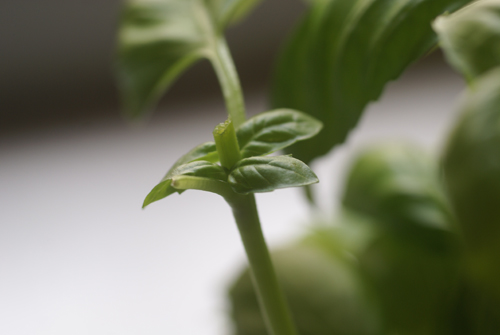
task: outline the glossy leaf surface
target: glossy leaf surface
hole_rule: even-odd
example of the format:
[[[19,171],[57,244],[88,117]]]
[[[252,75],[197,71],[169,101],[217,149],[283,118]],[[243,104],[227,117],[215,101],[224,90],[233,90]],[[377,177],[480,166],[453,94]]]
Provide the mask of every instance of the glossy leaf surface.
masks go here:
[[[289,156],[274,156],[270,157],[255,157],[243,159],[236,164],[229,175],[228,181],[235,192],[240,193],[270,192],[276,189],[309,185],[318,182],[318,178],[307,165],[300,161]]]
[[[220,166],[207,161],[196,161],[181,165],[180,165],[169,171],[159,184],[155,186],[147,196],[143,204],[143,208],[151,203],[164,198],[176,192],[177,190],[171,186],[172,179],[178,176],[191,176],[207,178],[225,181],[227,177],[226,173]]]
[[[219,161],[218,154],[216,150],[216,146],[214,142],[207,142],[199,145],[194,148],[177,160],[167,173],[167,175],[171,173],[176,168],[181,165],[199,160],[202,160],[214,163]]]
[[[335,146],[343,142],[351,129],[355,126],[368,103],[379,98],[387,82],[397,78],[409,64],[420,58],[437,41],[430,24],[437,16],[446,11],[451,11],[469,2],[469,0],[327,0],[314,2],[311,9],[290,40],[279,62],[274,81],[272,107],[297,109],[307,113],[323,122],[324,129],[320,134],[309,141],[295,144],[289,152],[306,163],[317,157],[325,154]]]
[[[469,91],[463,103],[463,114],[450,138],[443,160],[445,181],[451,201],[459,220],[471,257],[472,274],[487,282],[500,293],[500,268],[497,263],[500,258],[500,179],[500,67],[478,78],[473,90]]]
[[[440,45],[450,63],[470,81],[500,64],[500,1],[496,0],[482,0],[474,3],[451,15],[445,15],[438,18],[434,24],[434,28],[439,35]]]
[[[295,143],[313,137],[322,129],[322,123],[306,114],[297,111],[284,109],[262,113],[251,118],[238,128],[237,132],[237,136],[241,152],[243,158],[266,155],[285,148]]]
[[[196,61],[202,58],[212,58],[221,41],[222,32],[228,23],[240,17],[258,1],[254,0],[127,0],[123,11],[120,25],[117,73],[123,101],[129,116],[134,117],[141,116],[163,93],[186,68]]]

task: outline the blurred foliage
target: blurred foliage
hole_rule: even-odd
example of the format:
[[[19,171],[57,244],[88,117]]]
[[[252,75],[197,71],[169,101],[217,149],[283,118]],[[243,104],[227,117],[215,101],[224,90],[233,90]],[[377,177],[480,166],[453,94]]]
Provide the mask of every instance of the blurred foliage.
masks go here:
[[[441,46],[450,64],[465,76],[470,81],[479,76],[496,67],[500,64],[500,3],[495,0],[482,0],[474,3],[451,15],[446,15],[439,18],[434,24],[434,28],[437,32],[439,36]]]
[[[289,40],[278,62],[274,78],[271,103],[274,108],[292,108],[308,113],[323,122],[324,130],[310,140],[298,143],[287,151],[307,163],[319,156],[326,154],[335,146],[344,142],[349,133],[356,125],[369,102],[377,100],[388,82],[399,77],[407,67],[429,51],[436,42],[436,36],[431,27],[431,23],[438,15],[455,10],[471,0],[314,0],[310,9]]]
[[[500,297],[500,141],[500,66],[477,79],[473,90],[469,91],[462,104],[462,116],[450,138],[443,162],[445,180],[453,207],[456,212],[468,253],[469,260],[468,265],[471,274],[485,284]]]
[[[353,259],[339,247],[336,242],[343,241],[343,231],[334,229],[318,230],[306,237],[303,241],[273,254],[273,260],[282,286],[284,290],[298,330],[300,335],[324,335],[335,334],[344,335],[367,334],[379,335],[379,319],[376,314],[376,307],[372,305],[370,295],[365,290]],[[237,328],[236,335],[261,335],[266,334],[264,323],[261,317],[256,296],[254,292],[250,274],[247,269],[234,284],[231,289],[230,294],[233,307],[233,316]],[[359,236],[354,237],[351,233],[350,238],[362,243],[363,237]]]
[[[343,209],[337,223],[311,233],[302,241],[276,253],[277,268],[296,317],[300,334],[333,334],[462,335],[491,335],[500,333],[500,43],[500,0],[480,0],[455,13],[442,15],[434,25],[449,62],[469,80],[470,86],[461,102],[461,115],[449,137],[440,162],[410,145],[394,144],[369,148],[356,158],[347,177],[342,201]],[[359,55],[355,60],[377,61],[370,38],[357,40],[356,31],[366,29],[384,14],[382,10],[370,21],[350,21],[355,15],[337,16],[330,31],[322,32],[323,19],[329,15],[329,6],[343,6],[344,11],[354,5],[355,1],[332,0],[315,2],[316,9],[323,6],[320,12],[313,9],[289,45],[278,73],[277,101],[290,103],[289,107],[301,108],[316,116],[326,114],[326,135],[316,143],[321,146],[310,152],[306,142],[294,152],[309,160],[329,150],[332,144],[340,143],[368,101],[380,93],[364,96],[356,92],[365,87],[359,82],[362,65],[352,69],[353,63],[344,59],[339,63],[336,57],[350,51],[333,37],[347,29],[352,39],[346,40]],[[243,285],[251,276],[244,272],[231,291],[235,320],[241,320],[248,313],[254,313],[254,323],[263,322],[256,315],[256,306],[244,303],[245,299],[252,300],[251,287]],[[307,323],[299,314],[315,313],[321,322]],[[376,35],[385,28],[379,24],[366,31],[365,36]],[[239,321],[236,335],[260,335],[264,332],[242,331]],[[285,73],[285,67],[305,62],[292,73]],[[308,259],[301,259],[298,255],[305,248],[310,254]],[[310,295],[327,297],[333,301],[314,300]],[[349,94],[357,97],[356,104],[349,104]],[[374,7],[386,1],[365,1]],[[340,113],[347,113],[346,120],[338,122]],[[341,298],[330,292],[345,292]],[[411,2],[387,1],[394,5]],[[384,57],[380,62],[390,62],[391,57]],[[319,41],[325,42],[317,49],[314,45]],[[390,50],[405,49],[401,44]],[[331,64],[321,63],[322,56]],[[333,88],[336,93],[322,91]],[[365,13],[360,8],[354,14]]]
[[[274,262],[296,321],[300,334],[352,334],[361,335],[384,334],[419,335],[473,335],[496,334],[500,328],[500,298],[491,293],[486,285],[471,279],[472,268],[468,266],[469,251],[465,246],[462,231],[455,221],[453,212],[447,202],[444,188],[439,178],[440,170],[437,163],[415,146],[404,144],[388,144],[364,150],[355,160],[347,177],[343,198],[343,209],[335,222],[309,232],[302,240],[274,253]],[[251,277],[246,269],[232,287],[230,293],[237,335],[266,335],[251,282]],[[500,151],[496,156],[500,159]]]
[[[129,117],[136,118],[143,116],[178,77],[182,73],[195,62],[203,58],[216,62],[218,49],[225,43],[223,35],[224,30],[227,26],[241,18],[261,0],[126,0],[120,23],[116,70],[121,95],[125,110]]]
[[[494,335],[500,332],[500,0],[479,0],[450,15],[471,0],[312,0],[310,9],[290,39],[279,61],[273,86],[272,105],[299,109],[323,121],[324,129],[317,137],[294,146],[290,152],[307,163],[342,143],[357,123],[368,103],[379,98],[386,84],[400,75],[408,66],[428,51],[438,40],[449,62],[469,80],[470,86],[461,103],[461,116],[448,140],[440,162],[412,146],[400,144],[368,148],[356,158],[346,179],[341,211],[335,223],[311,230],[303,239],[273,254],[276,268],[301,335]],[[217,70],[231,72],[227,77],[238,82],[231,66],[221,67],[229,58],[222,32],[232,22],[243,16],[259,0],[128,0],[121,22],[118,68],[123,97],[130,116],[140,116],[189,65],[202,57],[211,60]],[[266,332],[251,281],[251,275],[246,269],[232,287],[230,292],[237,335],[262,335]],[[196,160],[213,152],[213,144],[207,144],[189,153],[180,160]],[[192,167],[205,176],[205,167],[196,162]],[[161,188],[161,197],[174,190]],[[437,36],[431,28],[431,21],[444,12],[433,24]],[[192,169],[175,173],[195,173]]]

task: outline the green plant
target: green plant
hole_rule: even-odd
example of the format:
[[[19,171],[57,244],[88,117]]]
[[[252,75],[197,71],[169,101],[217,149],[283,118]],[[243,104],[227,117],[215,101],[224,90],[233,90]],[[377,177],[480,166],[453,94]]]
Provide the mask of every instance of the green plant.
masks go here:
[[[358,121],[368,103],[379,98],[386,84],[397,77],[413,62],[431,50],[438,40],[450,64],[465,76],[470,86],[462,104],[463,114],[451,136],[439,164],[414,147],[399,145],[368,150],[356,160],[346,181],[339,226],[316,230],[285,252],[276,254],[277,269],[285,275],[282,280],[300,334],[496,334],[500,328],[500,247],[500,215],[498,209],[500,195],[500,0],[479,0],[455,12],[470,0],[312,0],[308,11],[291,37],[279,59],[273,82],[272,106],[277,109],[246,120],[243,98],[237,75],[222,30],[246,13],[258,0],[128,0],[121,23],[118,65],[118,76],[127,112],[132,118],[143,115],[183,70],[195,61],[205,57],[211,62],[219,79],[229,115],[229,119],[214,129],[214,141],[202,144],[180,158],[145,199],[143,206],[189,188],[220,194],[232,208],[249,259],[250,271],[243,274],[231,291],[238,334],[291,334],[296,332],[278,283],[261,230],[253,194],[293,186],[307,186],[319,181],[306,164],[342,143]],[[296,157],[266,155],[283,149]],[[246,315],[255,315],[259,304],[265,323]],[[296,275],[305,271],[314,274],[313,278]]]

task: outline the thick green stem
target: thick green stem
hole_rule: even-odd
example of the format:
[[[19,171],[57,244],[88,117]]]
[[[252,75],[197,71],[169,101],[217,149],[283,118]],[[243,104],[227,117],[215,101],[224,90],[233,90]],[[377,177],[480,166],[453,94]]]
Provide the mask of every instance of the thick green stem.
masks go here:
[[[261,228],[254,195],[243,195],[232,192],[224,197],[231,207],[241,236],[248,259],[254,284],[264,319],[266,323],[269,335],[295,335],[296,333],[284,296],[278,282]],[[241,157],[236,135],[230,119],[216,127],[213,133],[217,149],[222,166],[229,170]]]
[[[277,279],[267,246],[262,232],[254,195],[253,194],[230,199],[226,199],[232,208],[248,259],[252,277],[269,335],[296,335],[297,333],[294,325],[285,299]]]
[[[244,101],[238,76],[231,56],[225,40],[221,38],[217,40],[215,47],[215,53],[210,58],[221,86],[225,100],[228,113],[236,129],[246,120]]]
[[[218,152],[221,165],[225,168],[229,170],[233,167],[233,165],[241,159],[241,154],[232,120],[229,119],[225,122],[220,124],[214,129],[213,134],[216,145],[217,152]]]

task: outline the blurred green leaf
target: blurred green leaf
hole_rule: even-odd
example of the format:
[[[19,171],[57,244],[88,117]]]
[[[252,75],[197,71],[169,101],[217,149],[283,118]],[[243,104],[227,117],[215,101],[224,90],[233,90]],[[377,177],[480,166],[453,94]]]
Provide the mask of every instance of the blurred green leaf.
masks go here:
[[[363,276],[378,298],[388,333],[430,335],[440,335],[445,334],[443,327],[451,312],[458,285],[458,238],[450,229],[453,220],[438,178],[438,168],[431,158],[415,147],[398,143],[373,147],[364,151],[356,158],[348,176],[343,197],[343,205],[349,210],[367,217],[378,233],[373,233],[370,241],[356,253]]]
[[[343,205],[347,208],[370,217],[396,230],[407,230],[412,226],[442,229],[448,229],[452,221],[451,215],[438,176],[437,164],[426,154],[420,149],[408,144],[394,143],[393,144],[379,145],[364,150],[354,161],[347,177],[343,199]]]
[[[435,231],[435,239],[439,237],[439,249],[436,242],[425,239],[415,240],[408,237],[404,238],[399,235],[392,234],[386,230],[382,230],[377,238],[373,239],[369,245],[358,257],[361,273],[366,283],[372,287],[372,293],[377,297],[384,322],[384,328],[387,334],[433,335],[458,334],[448,331],[448,323],[455,305],[458,293],[457,289],[459,284],[459,260],[457,248],[458,242],[451,233]]]
[[[396,79],[406,67],[427,52],[437,40],[430,24],[440,13],[454,10],[471,0],[326,0],[313,2],[311,9],[292,37],[279,60],[274,80],[272,99],[272,108],[292,108],[308,113],[323,122],[325,128],[320,134],[309,141],[296,144],[289,150],[293,155],[307,163],[317,157],[325,154],[335,146],[343,142],[349,132],[357,123],[363,111],[369,102],[378,99],[388,81]]]
[[[482,0],[473,3],[451,15],[444,15],[438,18],[434,24],[434,28],[438,34],[441,46],[449,62],[470,81],[491,69],[500,65],[500,1],[496,0]]]
[[[295,143],[312,137],[320,131],[322,126],[320,122],[306,114],[293,110],[281,109],[260,114],[251,118],[239,127],[237,131],[237,135],[239,144],[243,158],[266,155],[285,148]]]
[[[299,335],[379,335],[377,317],[372,305],[355,270],[353,263],[348,263],[334,255],[329,254],[309,243],[308,245],[295,245],[273,253],[272,256],[276,271],[290,307]],[[266,334],[265,325],[258,308],[257,298],[252,285],[250,273],[245,270],[232,286],[230,292],[233,319],[235,323],[235,335],[261,335]]]
[[[462,115],[450,137],[443,159],[444,174],[446,185],[450,199],[459,221],[468,250],[470,274],[496,290],[500,295],[500,267],[498,263],[500,256],[500,117],[500,66],[477,79],[473,90],[469,90],[462,104]]]
[[[189,163],[177,166],[169,171],[166,176],[162,179],[160,183],[155,186],[145,199],[143,204],[143,208],[151,203],[162,199],[176,192],[177,190],[171,186],[172,179],[178,176],[191,176],[207,178],[226,181],[227,176],[222,167],[207,161],[195,161]]]
[[[212,58],[219,44],[223,42],[222,33],[227,24],[242,16],[249,9],[259,1],[253,0],[128,0],[125,5],[120,24],[117,69],[117,74],[122,97],[127,113],[131,117],[138,117],[143,115],[156,101],[180,74],[190,65],[201,58]]]
[[[316,176],[307,165],[300,161],[289,156],[272,156],[270,157],[255,157],[243,159],[236,163],[229,175],[228,180],[235,192],[240,193],[269,192],[277,189],[293,187],[303,186],[319,182]]]

